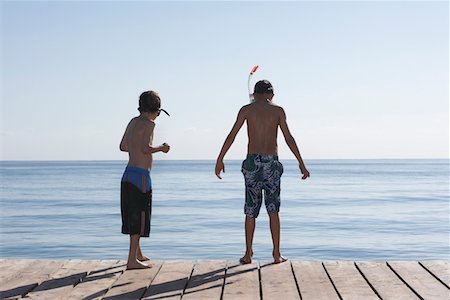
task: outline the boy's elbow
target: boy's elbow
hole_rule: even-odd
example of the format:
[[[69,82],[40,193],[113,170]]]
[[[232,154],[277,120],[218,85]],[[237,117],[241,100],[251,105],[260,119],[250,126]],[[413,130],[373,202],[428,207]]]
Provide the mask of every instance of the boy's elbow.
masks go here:
[[[291,135],[286,137],[285,136],[285,140],[288,145],[295,144],[295,140]]]
[[[231,143],[233,143],[235,139],[236,135],[232,133],[231,133],[227,136],[226,141],[226,142]]]
[[[150,154],[154,153],[155,151],[153,147],[147,146],[148,147],[144,147],[142,150],[143,154],[147,155]]]

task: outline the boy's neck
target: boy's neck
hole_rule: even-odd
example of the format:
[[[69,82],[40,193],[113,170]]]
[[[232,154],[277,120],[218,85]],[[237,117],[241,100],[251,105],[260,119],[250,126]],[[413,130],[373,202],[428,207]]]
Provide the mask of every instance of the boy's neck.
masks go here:
[[[254,99],[255,101],[253,102],[261,103],[270,102],[270,100],[264,97],[255,97]]]
[[[145,119],[151,122],[154,122],[155,118],[156,117],[153,117],[151,113],[146,112],[142,112],[139,117],[143,119]]]
[[[267,103],[271,102],[272,98],[273,98],[273,94],[256,94],[255,92],[254,97],[255,102],[259,102],[262,103],[267,102]]]

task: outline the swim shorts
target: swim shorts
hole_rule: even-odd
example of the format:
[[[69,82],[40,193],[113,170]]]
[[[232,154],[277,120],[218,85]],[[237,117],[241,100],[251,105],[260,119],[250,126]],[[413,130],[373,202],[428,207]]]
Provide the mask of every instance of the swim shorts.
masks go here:
[[[150,231],[150,222],[152,206],[152,193],[150,173],[148,170],[134,167],[126,167],[121,183],[121,205],[122,227],[122,233],[125,234],[134,235],[138,234],[142,237],[149,237]]]
[[[241,170],[244,176],[245,182],[245,201],[244,212],[247,216],[255,218],[258,216],[262,204],[263,192],[264,190],[264,198],[266,209],[269,214],[279,212],[280,204],[280,181],[283,170],[283,166],[278,160],[278,155],[273,155],[248,154],[246,159],[243,161]]]

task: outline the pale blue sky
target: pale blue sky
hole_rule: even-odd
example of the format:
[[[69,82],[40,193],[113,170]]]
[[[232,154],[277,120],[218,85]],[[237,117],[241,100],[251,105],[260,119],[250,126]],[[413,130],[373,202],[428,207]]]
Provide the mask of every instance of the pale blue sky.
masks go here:
[[[173,147],[169,155],[156,154],[156,159],[215,159],[240,107],[247,103],[247,74],[255,64],[261,65],[253,81],[265,78],[273,83],[275,90],[275,102],[285,108],[291,130],[297,140],[304,158],[449,158],[449,2],[314,2],[5,2],[1,3],[2,92],[1,97],[1,160],[127,159],[126,154],[119,151],[118,146],[125,127],[130,119],[137,114],[137,99],[142,91],[152,89],[160,92],[163,105],[171,114],[170,118],[162,116],[157,120],[155,143],[167,142]],[[241,159],[247,150],[244,127],[226,158]],[[279,136],[280,155],[282,159],[294,158]]]

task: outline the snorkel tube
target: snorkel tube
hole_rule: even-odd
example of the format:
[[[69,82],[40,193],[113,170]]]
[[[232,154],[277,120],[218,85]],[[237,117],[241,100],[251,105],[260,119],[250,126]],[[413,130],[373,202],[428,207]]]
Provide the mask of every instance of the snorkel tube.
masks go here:
[[[254,102],[254,97],[252,91],[251,93],[251,88],[250,84],[251,78],[253,75],[257,70],[259,66],[260,65],[257,65],[253,67],[248,77],[248,88],[249,98],[251,103]]]
[[[161,111],[165,113],[166,115],[170,117],[170,114],[165,110],[160,108],[158,111],[158,117]]]

